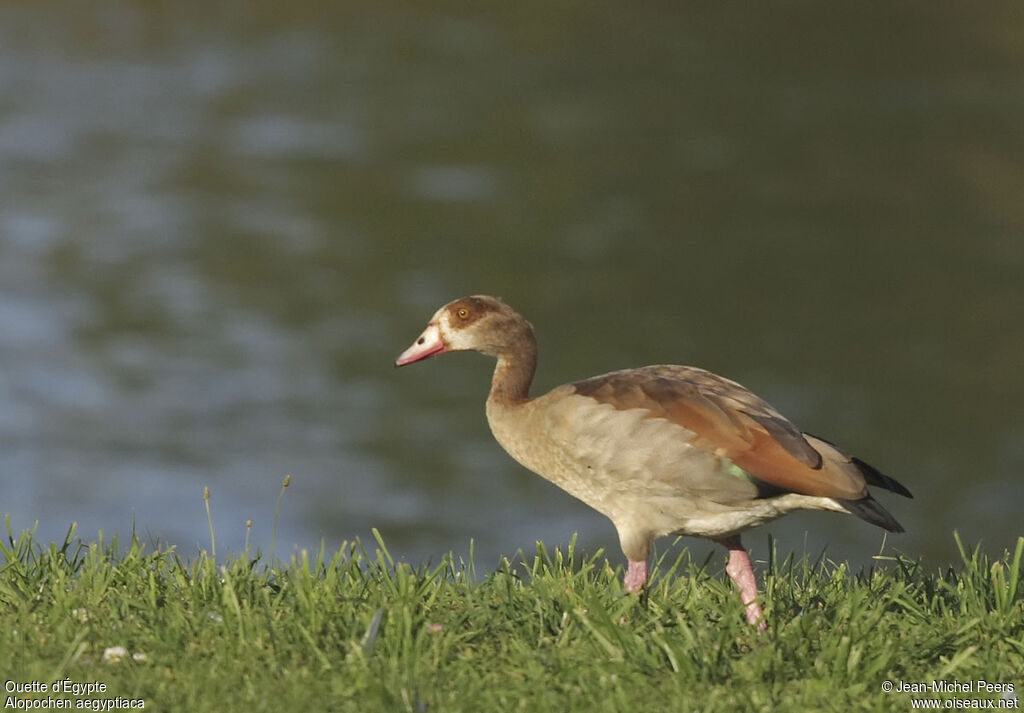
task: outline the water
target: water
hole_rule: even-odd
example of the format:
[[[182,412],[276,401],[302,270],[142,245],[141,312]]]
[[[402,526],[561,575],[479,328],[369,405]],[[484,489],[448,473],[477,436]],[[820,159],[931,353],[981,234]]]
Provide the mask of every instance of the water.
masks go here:
[[[491,440],[482,413],[491,364],[477,355],[456,355],[395,372],[392,364],[439,304],[469,292],[499,293],[534,322],[542,343],[538,389],[622,367],[661,362],[699,364],[749,385],[807,430],[833,439],[908,485],[916,500],[880,496],[910,531],[887,545],[936,564],[954,559],[952,530],[997,552],[1022,532],[1024,296],[1024,156],[1021,21],[1012,4],[990,6],[966,24],[954,8],[737,8],[556,9],[540,3],[485,9],[257,4],[241,16],[227,3],[193,14],[186,8],[113,3],[63,8],[59,17],[33,6],[0,7],[0,508],[19,530],[38,521],[41,537],[60,538],[72,520],[84,535],[132,531],[190,552],[210,545],[202,489],[209,485],[219,551],[240,550],[251,518],[253,544],[269,550],[274,504],[285,473],[293,477],[281,511],[276,553],[339,544],[379,527],[395,555],[417,562],[474,546],[481,568],[536,542],[563,543],[577,530],[585,546],[619,555],[611,524],[513,463]],[[869,562],[883,538],[865,523],[829,514],[798,514],[769,527],[783,549]],[[756,557],[766,552],[763,529],[747,536]]]

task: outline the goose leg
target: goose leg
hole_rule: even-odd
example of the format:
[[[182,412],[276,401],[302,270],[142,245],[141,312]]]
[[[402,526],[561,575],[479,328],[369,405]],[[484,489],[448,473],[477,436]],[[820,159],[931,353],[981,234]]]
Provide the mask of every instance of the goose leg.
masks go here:
[[[725,570],[739,589],[741,600],[746,605],[746,617],[749,623],[756,626],[761,630],[765,630],[767,626],[757,599],[758,595],[757,583],[748,553],[742,546],[739,536],[735,536],[722,542],[729,550],[729,560]]]
[[[646,559],[638,561],[630,560],[628,564],[628,568],[624,578],[624,585],[627,590],[631,592],[638,591],[646,584],[648,576],[648,567]]]

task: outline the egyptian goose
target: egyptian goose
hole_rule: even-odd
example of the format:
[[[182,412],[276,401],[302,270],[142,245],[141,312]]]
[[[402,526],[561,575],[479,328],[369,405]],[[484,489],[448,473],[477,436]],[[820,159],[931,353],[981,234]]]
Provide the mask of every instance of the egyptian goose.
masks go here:
[[[905,486],[821,439],[800,431],[771,406],[738,383],[692,366],[659,365],[616,371],[558,387],[534,399],[528,394],[536,368],[537,348],[532,325],[498,298],[479,295],[456,300],[438,309],[416,341],[395,360],[400,367],[444,352],[474,350],[498,358],[485,411],[494,437],[516,461],[612,519],[628,562],[623,584],[629,592],[641,589],[647,581],[649,552],[654,538],[670,534],[702,536],[723,544],[730,551],[726,571],[738,587],[749,623],[765,628],[753,570],[739,533],[800,508],[850,513],[894,533],[904,529],[867,491],[870,484],[911,498]]]

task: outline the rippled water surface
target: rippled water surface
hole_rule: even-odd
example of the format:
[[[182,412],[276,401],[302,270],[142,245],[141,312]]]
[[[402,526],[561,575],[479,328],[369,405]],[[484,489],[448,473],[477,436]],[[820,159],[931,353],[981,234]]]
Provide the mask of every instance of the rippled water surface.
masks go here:
[[[1024,404],[1024,28],[1013,4],[993,5],[967,21],[951,8],[843,9],[799,3],[773,8],[553,8],[540,2],[472,11],[413,3],[326,10],[308,5],[211,6],[194,15],[175,5],[122,4],[69,6],[56,17],[30,3],[0,7],[0,507],[18,530],[38,522],[42,537],[59,538],[74,520],[84,535],[130,531],[192,551],[210,545],[202,489],[209,485],[219,551],[242,548],[250,518],[253,544],[269,549],[274,506],[284,474],[293,476],[281,510],[277,553],[362,537],[377,526],[396,555],[418,562],[474,547],[482,568],[535,542],[564,543],[577,530],[584,545],[619,555],[611,524],[513,463],[490,438],[482,412],[491,364],[478,355],[456,355],[396,371],[391,365],[440,303],[469,292],[498,293],[532,319],[541,339],[540,389],[616,368],[659,362],[698,364],[737,379],[765,396],[805,429],[837,441],[908,485],[916,500],[881,497],[910,531],[887,544],[938,563],[953,558],[953,529],[998,551],[1021,532]],[[869,561],[882,544],[881,532],[852,518],[801,513],[769,527],[784,550]],[[747,536],[757,558],[767,551],[764,530]]]

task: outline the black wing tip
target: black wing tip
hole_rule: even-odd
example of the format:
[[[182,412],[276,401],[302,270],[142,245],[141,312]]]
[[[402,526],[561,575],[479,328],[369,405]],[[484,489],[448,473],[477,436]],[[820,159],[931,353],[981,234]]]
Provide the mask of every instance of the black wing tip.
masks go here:
[[[900,523],[882,506],[870,496],[858,500],[836,499],[847,511],[870,523],[882,528],[891,533],[902,533],[906,531]]]
[[[866,462],[856,457],[852,457],[851,462],[860,470],[868,484],[881,488],[908,498],[913,498],[912,493],[904,486],[896,480],[884,474]]]

